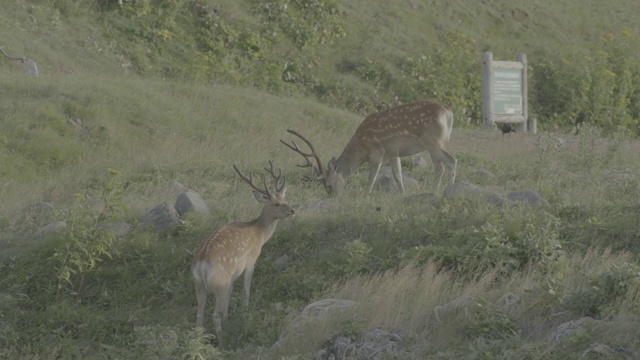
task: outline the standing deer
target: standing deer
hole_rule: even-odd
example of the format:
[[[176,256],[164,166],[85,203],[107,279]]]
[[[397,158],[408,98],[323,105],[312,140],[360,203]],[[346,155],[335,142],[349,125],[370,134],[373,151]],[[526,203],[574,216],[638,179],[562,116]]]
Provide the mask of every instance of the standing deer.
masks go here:
[[[265,177],[263,190],[253,184],[252,172],[247,178],[234,164],[233,166],[240,178],[252,187],[254,196],[263,206],[260,216],[255,220],[248,222],[238,222],[227,224],[204,239],[195,252],[191,267],[195,287],[198,306],[196,326],[200,329],[203,325],[206,300],[209,292],[214,292],[216,300],[213,318],[215,329],[219,342],[222,342],[222,321],[227,318],[230,298],[234,281],[244,272],[245,306],[248,306],[250,293],[251,282],[255,264],[261,252],[263,245],[269,240],[276,229],[279,220],[294,215],[294,211],[285,198],[285,179],[281,173],[281,169],[275,174],[273,162],[269,161],[270,169],[264,168],[275,180],[275,193],[269,192]],[[224,314],[221,320],[220,313]]]
[[[368,115],[357,129],[339,158],[331,158],[325,172],[318,154],[310,141],[294,130],[286,130],[301,139],[307,144],[311,152],[303,152],[294,141],[290,144],[282,140],[281,142],[305,158],[306,163],[298,167],[314,167],[317,180],[321,180],[329,194],[339,195],[344,191],[346,178],[364,162],[370,162],[370,172],[367,192],[371,192],[383,161],[389,159],[394,178],[401,192],[404,192],[400,158],[415,155],[425,150],[429,152],[435,169],[435,189],[439,189],[445,165],[449,168],[449,182],[454,184],[457,160],[442,147],[450,139],[453,123],[453,114],[448,106],[438,102],[426,100],[404,104],[381,112]],[[314,166],[310,158],[315,159],[318,166]]]

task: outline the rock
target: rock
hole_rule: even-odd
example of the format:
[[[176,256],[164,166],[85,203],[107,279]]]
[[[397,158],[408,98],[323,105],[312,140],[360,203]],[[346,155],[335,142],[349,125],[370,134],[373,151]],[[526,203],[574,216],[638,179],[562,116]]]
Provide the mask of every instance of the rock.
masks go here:
[[[507,199],[513,203],[520,203],[525,205],[536,206],[549,206],[548,201],[541,197],[537,192],[531,191],[526,190],[524,191],[515,191],[511,192],[507,195]]]
[[[400,191],[394,177],[390,165],[381,167],[375,182],[373,189],[377,191],[384,191],[386,192],[394,190]],[[419,183],[414,179],[410,178],[406,172],[402,172],[403,184],[406,192],[410,192],[415,190],[419,188]]]
[[[445,189],[443,193],[443,197],[448,198],[463,196],[473,196],[482,195],[484,191],[477,185],[465,182],[458,182],[448,185]]]
[[[316,360],[352,359],[357,360],[382,359],[395,359],[404,358],[405,354],[399,354],[400,346],[404,336],[401,332],[393,332],[378,328],[367,332],[357,339],[350,336],[345,336],[339,335],[325,343],[323,347],[315,353],[313,359]]]
[[[180,216],[184,216],[186,213],[191,212],[207,215],[209,214],[209,209],[207,205],[198,193],[194,191],[185,191],[178,196],[174,206],[175,209]]]
[[[183,223],[179,216],[176,210],[170,205],[166,202],[163,203],[158,205],[152,209],[144,216],[142,220],[142,224],[149,226],[153,228],[159,232],[164,232],[168,231],[172,229],[176,226]]]
[[[555,331],[553,331],[549,338],[554,341],[558,341],[565,336],[570,335],[576,335],[584,333],[587,329],[595,320],[590,317],[585,317],[578,320],[566,322],[558,326]]]
[[[302,311],[286,328],[282,333],[279,340],[273,345],[272,350],[277,352],[280,348],[286,344],[290,345],[294,345],[301,340],[299,336],[304,336],[304,330],[310,325],[322,324],[327,321],[329,317],[337,317],[344,316],[345,313],[352,310],[355,306],[356,302],[350,300],[338,299],[323,299],[308,305]]]
[[[482,169],[473,172],[468,176],[470,180],[475,182],[479,184],[486,185],[494,183],[496,179],[496,175],[491,172],[487,170]]]
[[[503,208],[508,201],[507,199],[503,197],[496,194],[490,194],[486,199],[487,204],[492,205],[493,205],[499,208]]]

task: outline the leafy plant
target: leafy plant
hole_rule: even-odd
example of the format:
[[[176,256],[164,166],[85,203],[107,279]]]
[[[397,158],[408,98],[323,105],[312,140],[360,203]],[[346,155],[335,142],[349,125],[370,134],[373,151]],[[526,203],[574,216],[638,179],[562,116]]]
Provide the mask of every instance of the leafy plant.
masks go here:
[[[68,285],[72,294],[80,295],[87,275],[98,267],[99,263],[108,258],[112,258],[112,247],[115,237],[114,233],[108,227],[111,222],[117,220],[125,209],[122,201],[124,194],[121,184],[120,173],[114,169],[108,169],[107,174],[108,178],[104,184],[97,203],[94,203],[92,197],[84,193],[75,194],[74,205],[63,213],[66,225],[59,236],[63,242],[55,251],[51,259],[57,274],[57,298]]]
[[[486,304],[478,303],[472,310],[471,318],[467,326],[467,330],[472,338],[483,338],[491,340],[504,339],[511,337],[517,334],[518,328],[517,324],[506,314],[496,306],[491,304]]]
[[[369,269],[371,260],[372,260],[370,255],[372,250],[363,240],[359,239],[347,243],[343,248],[343,254],[340,258],[330,261],[329,264],[332,272],[339,275],[354,275],[360,273]]]

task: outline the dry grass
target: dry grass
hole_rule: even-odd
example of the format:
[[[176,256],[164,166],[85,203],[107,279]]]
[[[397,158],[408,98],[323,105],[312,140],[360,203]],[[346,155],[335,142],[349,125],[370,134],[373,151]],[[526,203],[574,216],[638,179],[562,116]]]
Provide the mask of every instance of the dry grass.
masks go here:
[[[304,353],[316,349],[319,344],[310,339],[327,339],[333,335],[347,333],[355,336],[377,328],[386,329],[400,333],[417,344],[429,344],[427,353],[447,352],[461,345],[478,318],[494,311],[505,314],[517,324],[531,324],[519,336],[530,339],[532,344],[539,340],[544,345],[550,331],[567,319],[568,312],[552,313],[556,308],[545,289],[548,278],[546,271],[533,266],[523,271],[511,273],[506,277],[495,269],[467,278],[461,278],[448,271],[438,270],[436,264],[431,262],[421,266],[412,266],[371,275],[351,278],[325,292],[321,298],[354,300],[357,305],[350,310],[341,312],[321,322],[308,322],[305,327],[296,327],[295,341],[287,343],[289,348],[280,348],[280,353]],[[619,265],[632,261],[628,253],[613,253],[609,250],[601,251],[593,250],[581,255],[575,254],[563,260],[566,271],[558,280],[559,286],[570,292],[587,288],[594,274],[610,271]],[[600,325],[605,338],[618,336],[630,340],[629,335],[623,336],[623,331],[611,326],[617,322],[626,323],[621,313],[631,314],[635,312],[623,310],[606,323]],[[637,294],[631,293],[624,302],[637,308]],[[627,330],[629,326],[621,324]]]

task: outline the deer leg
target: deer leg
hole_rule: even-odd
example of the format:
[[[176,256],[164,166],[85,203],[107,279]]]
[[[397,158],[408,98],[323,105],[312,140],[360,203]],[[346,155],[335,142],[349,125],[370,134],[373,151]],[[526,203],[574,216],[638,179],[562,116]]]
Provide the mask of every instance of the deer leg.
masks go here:
[[[435,152],[431,154],[431,156],[432,162],[434,166],[435,176],[434,187],[434,191],[438,191],[444,171],[444,165],[442,161],[440,158],[439,152],[437,149]]]
[[[208,291],[204,285],[199,281],[194,281],[196,291],[197,305],[197,313],[196,328],[203,328],[205,306],[208,294]]]
[[[229,300],[231,291],[231,284],[227,284],[226,286],[219,286],[214,289],[215,294],[216,298],[216,302],[214,311],[213,316],[213,320],[217,337],[219,342],[222,342],[222,320],[227,318],[229,304]]]
[[[251,283],[254,270],[254,265],[248,265],[244,273],[244,284],[245,294],[244,307],[248,309],[249,302]]]
[[[451,184],[455,183],[457,160],[449,153],[445,150],[441,149],[439,153],[439,157],[442,163],[443,163],[448,167],[449,173],[449,184]]]
[[[376,179],[379,172],[381,166],[381,162],[375,162],[371,161],[371,164],[369,178],[369,182],[368,186],[367,193],[371,194]]]
[[[395,157],[390,160],[390,163],[392,171],[393,176],[395,180],[398,185],[400,192],[404,192],[405,190],[403,183],[403,179],[401,171],[401,162],[399,157]]]

